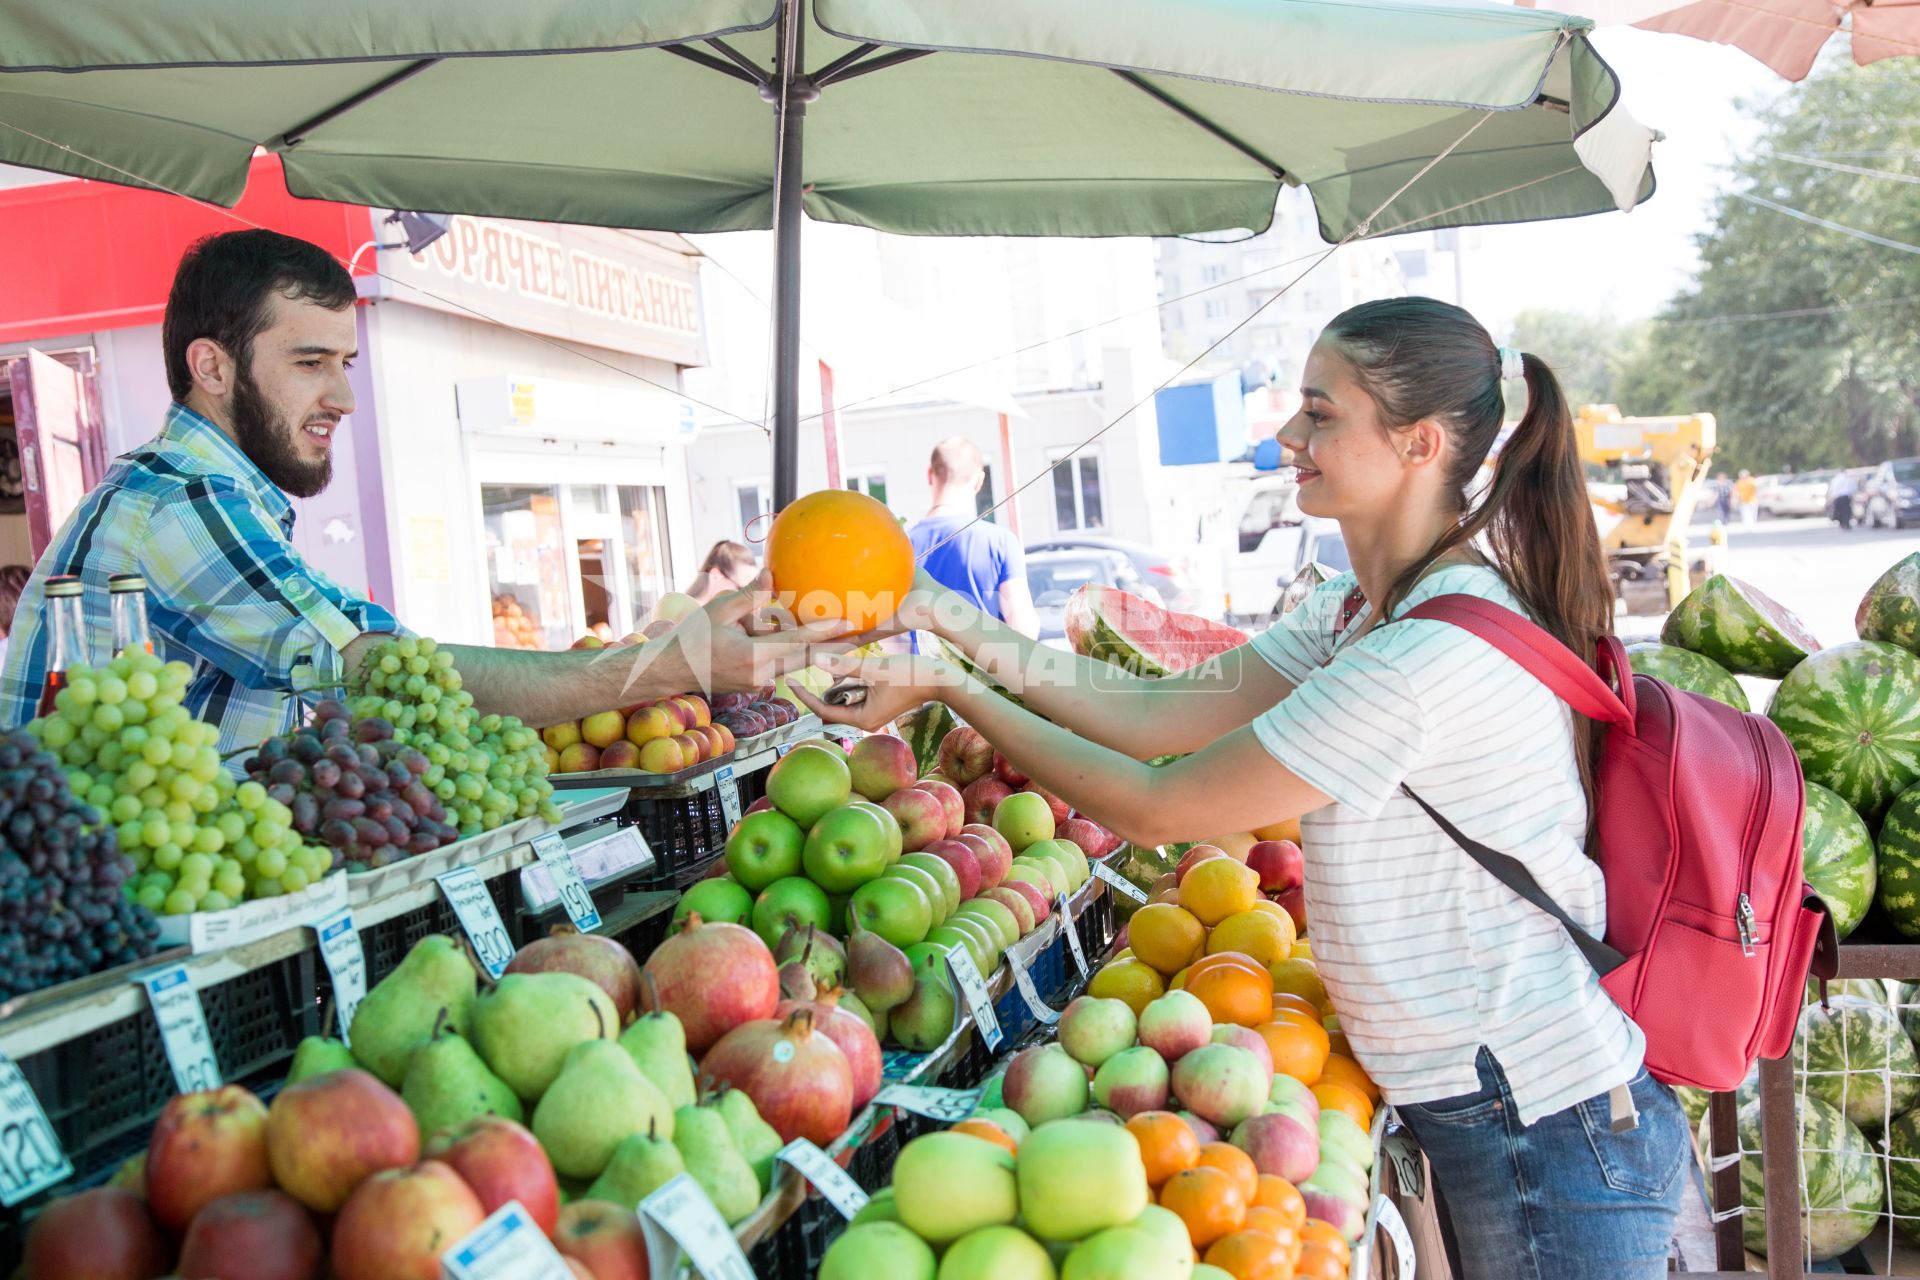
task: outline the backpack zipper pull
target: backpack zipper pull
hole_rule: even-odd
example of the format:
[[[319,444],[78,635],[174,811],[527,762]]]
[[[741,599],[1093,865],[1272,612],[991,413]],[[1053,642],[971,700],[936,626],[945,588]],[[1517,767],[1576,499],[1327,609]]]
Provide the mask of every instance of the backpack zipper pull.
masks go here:
[[[1750,957],[1755,954],[1754,939],[1756,920],[1754,911],[1748,894],[1743,892],[1738,895],[1737,924],[1743,955]]]

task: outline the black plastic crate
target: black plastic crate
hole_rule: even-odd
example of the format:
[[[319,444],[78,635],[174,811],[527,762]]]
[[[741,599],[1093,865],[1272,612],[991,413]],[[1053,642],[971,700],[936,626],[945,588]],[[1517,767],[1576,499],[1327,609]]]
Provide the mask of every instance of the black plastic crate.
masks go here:
[[[642,965],[671,932],[671,913],[663,911],[633,925],[617,934],[608,935],[625,946]]]
[[[685,889],[701,878],[724,849],[729,832],[717,789],[710,789],[690,796],[678,797],[655,796],[636,790],[623,814],[624,821],[639,827],[655,859],[651,868],[628,882],[630,887],[644,889]]]
[[[817,1193],[809,1193],[787,1220],[749,1252],[749,1261],[760,1280],[813,1280],[828,1249],[848,1225],[835,1208]],[[898,1123],[882,1118],[876,1131],[843,1162],[843,1167],[861,1188],[871,1194],[889,1185],[901,1142]]]
[[[423,906],[359,930],[366,967],[366,979],[369,989],[394,969],[417,942],[430,934],[445,933],[458,937],[462,936],[458,918],[442,894]],[[521,916],[513,907],[517,894],[517,872],[494,877],[485,883],[515,947],[523,945],[526,939],[515,932]]]

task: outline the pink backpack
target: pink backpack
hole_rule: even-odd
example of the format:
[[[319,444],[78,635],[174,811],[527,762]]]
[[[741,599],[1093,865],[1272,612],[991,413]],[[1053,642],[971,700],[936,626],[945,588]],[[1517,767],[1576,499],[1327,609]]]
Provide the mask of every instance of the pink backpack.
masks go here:
[[[1837,962],[1836,941],[1825,904],[1806,889],[1802,867],[1803,778],[1794,750],[1770,720],[1631,672],[1623,645],[1612,635],[1600,639],[1596,672],[1550,634],[1515,612],[1478,597],[1455,594],[1431,599],[1402,615],[1460,626],[1507,655],[1582,715],[1607,726],[1595,764],[1597,858],[1607,885],[1606,941],[1596,941],[1555,905],[1519,861],[1471,840],[1411,791],[1410,795],[1458,845],[1501,882],[1560,921],[1601,979],[1601,985],[1646,1034],[1646,1068],[1661,1081],[1713,1090],[1736,1089],[1757,1057],[1781,1058],[1791,1046],[1809,970],[1831,979]]]

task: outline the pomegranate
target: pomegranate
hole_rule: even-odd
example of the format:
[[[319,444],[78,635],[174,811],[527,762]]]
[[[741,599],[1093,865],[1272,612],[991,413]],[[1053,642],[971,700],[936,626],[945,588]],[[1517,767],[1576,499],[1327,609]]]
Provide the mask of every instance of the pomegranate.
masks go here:
[[[651,980],[645,1006],[673,1012],[683,1024],[688,1052],[699,1056],[732,1030],[752,1021],[769,1019],[779,1001],[779,977],[771,951],[753,931],[733,923],[703,923],[697,913],[689,913],[680,931],[664,941],[647,961],[643,971]]]
[[[569,972],[600,985],[614,1003],[623,1026],[635,1019],[641,1005],[641,968],[631,952],[623,945],[607,937],[580,933],[569,928],[555,930],[552,935],[533,941],[519,951],[507,967],[508,973]]]
[[[783,1019],[758,1019],[735,1027],[712,1046],[700,1064],[702,1072],[742,1090],[785,1143],[804,1136],[824,1148],[844,1131],[853,1113],[853,1075],[848,1059],[831,1038],[815,1028],[815,1012],[810,1005],[795,1008]]]
[[[783,1021],[799,1008],[811,1009],[815,1028],[834,1042],[848,1062],[852,1081],[852,1107],[858,1111],[878,1092],[882,1082],[882,1053],[872,1028],[853,1013],[838,1007],[843,988],[833,988],[819,993],[810,1003],[795,999],[784,1000],[775,1012],[775,1018]]]

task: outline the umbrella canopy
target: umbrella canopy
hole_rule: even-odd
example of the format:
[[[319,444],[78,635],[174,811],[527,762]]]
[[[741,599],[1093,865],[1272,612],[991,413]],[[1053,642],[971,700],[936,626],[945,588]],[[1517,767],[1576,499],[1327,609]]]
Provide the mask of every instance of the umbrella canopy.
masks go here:
[[[1920,0],[1699,0],[1693,3],[1676,3],[1672,0],[1569,0],[1563,7],[1604,24],[1628,23],[1650,30],[1675,33],[1739,48],[1791,81],[1802,81],[1810,72],[1823,45],[1842,30],[1850,33],[1852,56],[1861,66],[1894,56],[1920,54]]]
[[[116,0],[0,0],[0,161],[234,203],[256,145],[279,153],[293,194],[377,206],[692,232],[777,227],[776,476],[790,473],[796,418],[799,214],[901,233],[1076,236],[1177,234],[1268,226],[1281,183],[1308,186],[1330,242],[1360,232],[1566,217],[1633,205],[1653,191],[1649,135],[1618,107],[1618,81],[1586,40],[1587,21],[1482,0],[676,0],[330,0],[322,12],[274,0],[170,0],[163,15]]]

